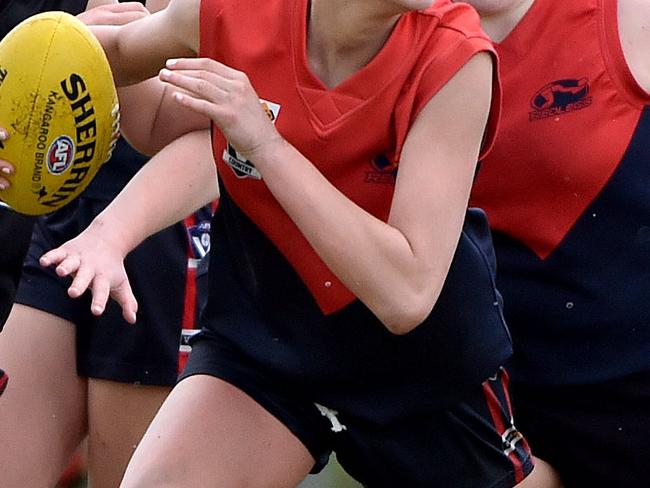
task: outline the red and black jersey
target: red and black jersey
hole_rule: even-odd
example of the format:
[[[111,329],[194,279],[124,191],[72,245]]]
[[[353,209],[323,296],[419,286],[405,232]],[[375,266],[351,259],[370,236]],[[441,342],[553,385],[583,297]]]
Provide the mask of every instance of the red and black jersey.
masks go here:
[[[204,313],[204,334],[216,334],[222,347],[245,352],[246,358],[267,373],[314,393],[323,405],[358,405],[359,414],[387,418],[400,411],[448,404],[489,376],[511,353],[509,337],[502,318],[499,296],[494,287],[494,258],[485,217],[478,209],[469,211],[443,291],[430,317],[407,336],[394,336],[327,268],[267,189],[254,164],[241,158],[215,129],[213,147],[221,184],[220,203],[213,221],[209,281],[210,298]],[[466,5],[440,1],[426,11],[404,14],[379,54],[365,67],[334,89],[328,89],[309,71],[306,58],[307,0],[203,0],[201,16],[201,53],[246,72],[281,134],[309,159],[346,196],[382,220],[388,216],[402,144],[416,115],[432,96],[478,51],[492,52],[491,44],[480,30],[478,15]],[[422,401],[411,405],[387,405],[378,400],[385,389],[417,395]],[[493,115],[487,139],[491,138],[499,105],[497,82]]]
[[[499,134],[492,152],[484,159],[471,201],[487,211],[494,235],[499,265],[498,285],[505,298],[506,317],[513,334],[517,352],[512,376],[538,382],[594,382],[650,368],[650,303],[647,298],[650,291],[650,157],[650,96],[638,86],[627,66],[618,37],[617,0],[575,0],[560,3],[550,0],[536,0],[527,14],[505,40],[496,46],[501,59],[503,87],[503,112]]]
[[[492,51],[491,45],[476,23],[475,13],[467,6],[440,1],[428,10],[403,15],[383,48],[369,64],[334,89],[328,89],[308,68],[306,36],[308,0],[251,2],[221,0],[202,2],[201,53],[247,73],[279,131],[295,147],[339,190],[365,210],[383,220],[387,219],[394,189],[394,178],[399,162],[400,151],[411,124],[421,109],[470,57],[480,51]],[[294,267],[324,312],[331,313],[350,303],[355,298],[321,260],[266,187],[253,163],[241,159],[218,131],[214,131],[214,154],[221,180],[236,203],[263,231]],[[497,100],[490,127],[490,137],[494,129],[499,105]]]

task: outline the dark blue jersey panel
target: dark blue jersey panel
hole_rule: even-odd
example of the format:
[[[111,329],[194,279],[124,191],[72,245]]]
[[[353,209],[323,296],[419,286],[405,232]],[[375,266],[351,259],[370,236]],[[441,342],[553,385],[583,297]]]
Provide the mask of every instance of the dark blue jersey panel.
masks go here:
[[[592,383],[650,369],[650,241],[650,108],[645,108],[625,155],[608,183],[567,235],[558,248],[545,260],[540,260],[535,254],[515,240],[496,232],[494,236],[498,259],[498,287],[508,299],[505,304],[506,319],[515,339],[515,359],[510,367],[513,378],[545,384],[551,377],[554,383]]]
[[[372,415],[385,420],[408,408],[438,407],[451,404],[469,389],[492,375],[511,354],[510,339],[502,317],[500,298],[494,286],[494,258],[486,218],[481,210],[470,210],[450,272],[438,302],[427,320],[408,335],[395,336],[358,300],[336,313],[324,315],[299,277],[283,256],[234,203],[222,187],[221,200],[213,222],[209,285],[212,296],[204,315],[205,330],[240,352],[269,375],[312,392],[316,400],[333,408],[340,404],[358,405],[359,415]],[[416,406],[387,405],[380,399],[386,389],[420,397],[422,402]],[[367,405],[374,405],[370,413]]]

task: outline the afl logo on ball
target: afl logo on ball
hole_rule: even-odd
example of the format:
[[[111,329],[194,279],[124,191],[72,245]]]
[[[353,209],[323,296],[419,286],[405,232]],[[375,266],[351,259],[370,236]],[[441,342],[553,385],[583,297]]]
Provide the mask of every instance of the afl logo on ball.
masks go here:
[[[74,158],[74,143],[70,137],[63,135],[54,140],[50,146],[47,155],[47,162],[49,172],[54,175],[59,175],[66,171],[71,164]]]

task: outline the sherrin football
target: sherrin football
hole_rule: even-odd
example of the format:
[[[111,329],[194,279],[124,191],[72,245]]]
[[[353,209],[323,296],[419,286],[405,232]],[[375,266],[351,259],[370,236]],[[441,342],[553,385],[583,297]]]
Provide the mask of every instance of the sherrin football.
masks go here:
[[[45,12],[31,17],[16,26],[0,43],[0,126],[9,130],[10,138],[0,144],[0,158],[10,162],[15,166],[15,173],[7,178],[12,183],[9,188],[0,192],[0,199],[18,212],[30,215],[41,215],[57,210],[77,197],[89,184],[103,163],[110,158],[119,132],[119,112],[118,99],[109,64],[101,46],[87,27],[75,17],[63,12]]]

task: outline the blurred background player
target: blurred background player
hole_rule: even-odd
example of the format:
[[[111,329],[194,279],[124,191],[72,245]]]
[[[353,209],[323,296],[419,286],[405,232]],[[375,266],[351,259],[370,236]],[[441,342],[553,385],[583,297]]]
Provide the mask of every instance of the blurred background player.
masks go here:
[[[66,294],[67,284],[54,273],[39,266],[37,261],[42,253],[79,233],[108,203],[147,160],[120,139],[114,154],[82,196],[57,212],[37,220],[14,307],[0,338],[0,361],[11,377],[11,385],[0,400],[0,485],[4,488],[23,488],[27,486],[53,486],[80,441],[88,434],[88,462],[93,488],[117,486],[133,449],[177,377],[182,323],[187,328],[194,327],[196,308],[193,282],[196,264],[209,249],[209,222],[212,208],[208,206],[185,220],[151,237],[130,255],[128,266],[133,285],[141,301],[139,321],[133,326],[124,321],[117,305],[98,318],[91,314],[87,302],[74,300]],[[3,7],[1,20],[7,29],[27,17],[44,10],[63,10],[76,14],[102,3],[94,1],[16,1]],[[79,14],[86,23],[123,23],[148,14],[143,6],[111,4]],[[26,234],[32,220],[7,212]],[[22,257],[17,252],[10,263],[15,270]],[[147,5],[154,10],[163,7],[165,1]],[[15,244],[21,235],[16,231],[9,239]],[[205,146],[210,143],[206,132]]]
[[[517,426],[528,437],[533,451],[556,467],[567,487],[646,487],[650,481],[647,465],[650,455],[650,220],[650,50],[650,5],[644,0],[468,0],[481,12],[483,27],[493,38],[500,57],[503,83],[503,116],[495,147],[482,164],[471,202],[486,210],[493,231],[498,263],[498,288],[504,294],[506,319],[512,333],[515,353],[509,366]]]
[[[202,332],[195,336],[186,375],[163,405],[131,461],[122,486],[294,486],[312,469],[319,469],[333,448],[346,468],[367,486],[513,486],[529,474],[533,465],[524,439],[515,429],[508,405],[507,376],[498,366],[509,356],[510,346],[493,283],[490,243],[482,212],[465,208],[482,142],[493,134],[496,110],[490,110],[491,81],[495,81],[489,43],[478,28],[478,19],[468,7],[412,0],[227,2],[203,0],[199,1],[172,1],[166,10],[121,28],[96,30],[108,52],[118,81],[130,83],[154,75],[170,56],[196,56],[200,38],[201,54],[214,59],[174,59],[159,76],[174,87],[155,107],[169,150],[180,154],[209,115],[214,125],[213,144],[220,175],[220,205],[213,221],[209,298]],[[79,237],[44,255],[40,263],[55,266],[59,275],[73,275],[72,296],[92,287],[94,311],[101,312],[110,293],[122,305],[125,317],[135,321],[136,306],[119,259],[148,234],[215,196],[214,167],[155,157]],[[151,123],[138,124],[151,136]],[[159,39],[153,50],[144,40]],[[119,217],[132,208],[129,222]]]

